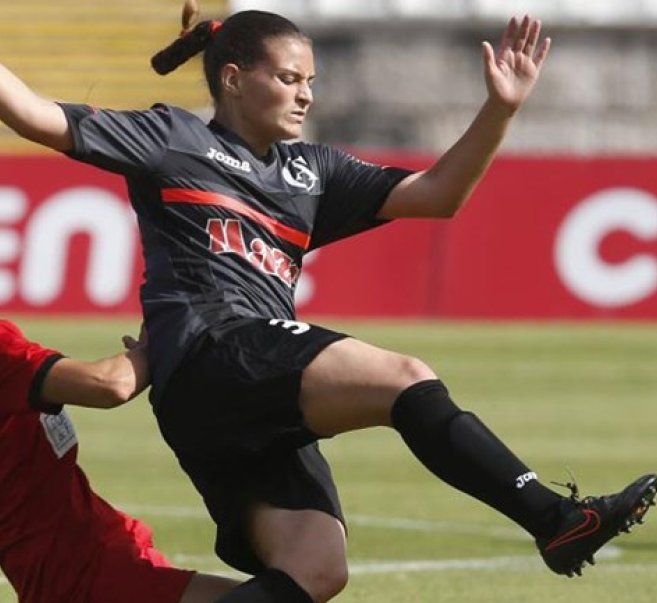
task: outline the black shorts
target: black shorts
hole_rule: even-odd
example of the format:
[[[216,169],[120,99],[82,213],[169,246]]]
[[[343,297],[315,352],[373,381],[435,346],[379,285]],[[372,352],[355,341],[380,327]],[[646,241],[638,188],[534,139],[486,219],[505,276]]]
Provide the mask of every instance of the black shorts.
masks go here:
[[[163,435],[199,492],[218,527],[215,552],[228,564],[247,573],[256,574],[264,569],[251,547],[245,533],[247,513],[254,502],[261,501],[284,509],[316,509],[332,515],[344,522],[337,493],[328,464],[320,453],[316,436],[305,427],[298,400],[302,372],[322,350],[346,335],[303,323],[273,319],[249,319],[238,322],[229,330],[209,333],[193,352],[189,354],[166,386],[155,411]]]

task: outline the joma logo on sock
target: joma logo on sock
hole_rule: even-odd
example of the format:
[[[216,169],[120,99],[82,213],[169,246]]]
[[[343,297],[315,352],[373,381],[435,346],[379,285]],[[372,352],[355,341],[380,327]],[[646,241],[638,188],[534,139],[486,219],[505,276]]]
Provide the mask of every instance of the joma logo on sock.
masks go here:
[[[522,489],[528,482],[533,480],[537,480],[539,478],[535,472],[528,472],[521,475],[516,478],[516,489]]]

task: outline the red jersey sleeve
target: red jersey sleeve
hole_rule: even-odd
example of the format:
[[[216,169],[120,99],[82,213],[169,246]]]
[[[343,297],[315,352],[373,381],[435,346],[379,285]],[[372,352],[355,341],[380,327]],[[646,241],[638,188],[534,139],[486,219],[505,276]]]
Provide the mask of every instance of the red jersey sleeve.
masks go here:
[[[40,396],[43,380],[54,363],[63,357],[59,352],[51,349],[45,348],[38,344],[27,340],[19,328],[11,322],[6,320],[0,320],[0,419],[15,414],[37,411],[55,414],[61,410],[61,406],[44,403]]]

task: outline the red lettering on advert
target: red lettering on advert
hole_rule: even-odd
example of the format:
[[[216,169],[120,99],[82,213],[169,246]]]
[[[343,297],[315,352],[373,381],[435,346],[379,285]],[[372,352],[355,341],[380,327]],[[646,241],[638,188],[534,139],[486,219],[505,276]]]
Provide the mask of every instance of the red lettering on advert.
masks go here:
[[[260,238],[256,238],[251,241],[247,250],[242,228],[241,221],[233,219],[211,219],[207,221],[206,230],[210,236],[210,250],[217,254],[234,253],[245,259],[263,273],[277,277],[291,288],[295,285],[300,273],[300,269],[291,257],[279,249],[271,247]]]

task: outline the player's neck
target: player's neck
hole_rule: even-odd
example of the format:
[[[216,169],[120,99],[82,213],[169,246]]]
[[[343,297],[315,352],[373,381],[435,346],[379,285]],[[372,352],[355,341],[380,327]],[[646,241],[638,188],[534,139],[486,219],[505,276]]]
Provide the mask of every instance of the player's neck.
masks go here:
[[[239,114],[226,108],[221,107],[217,107],[215,111],[214,120],[217,124],[239,136],[255,157],[262,158],[267,156],[271,147],[272,141],[262,139]]]

